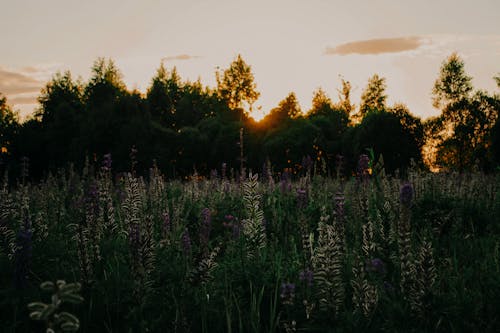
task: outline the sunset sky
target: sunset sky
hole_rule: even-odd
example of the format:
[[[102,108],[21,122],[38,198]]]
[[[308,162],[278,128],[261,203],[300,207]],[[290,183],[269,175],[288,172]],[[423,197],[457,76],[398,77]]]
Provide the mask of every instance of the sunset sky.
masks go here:
[[[129,88],[145,92],[162,60],[168,70],[176,66],[183,80],[196,80],[199,76],[204,84],[215,87],[215,69],[228,67],[238,53],[251,65],[261,96],[256,104],[266,113],[290,92],[295,91],[304,112],[310,107],[313,91],[321,86],[335,102],[341,76],[353,85],[353,102],[358,104],[360,95],[369,77],[376,73],[387,79],[389,103],[404,102],[413,113],[425,118],[439,113],[432,108],[430,93],[442,62],[455,50],[465,60],[467,74],[473,76],[473,86],[493,92],[497,89],[492,77],[500,72],[500,0],[463,1],[459,0],[366,0],[339,1],[335,0],[255,0],[251,1],[229,0],[133,0],[89,0],[83,1],[61,0],[17,0],[3,2],[0,24],[0,38],[2,45],[0,56],[0,92],[7,96],[9,103],[25,115],[37,108],[36,99],[42,87],[56,71],[70,70],[74,76],[88,79],[91,66],[97,57],[111,57],[119,67]]]

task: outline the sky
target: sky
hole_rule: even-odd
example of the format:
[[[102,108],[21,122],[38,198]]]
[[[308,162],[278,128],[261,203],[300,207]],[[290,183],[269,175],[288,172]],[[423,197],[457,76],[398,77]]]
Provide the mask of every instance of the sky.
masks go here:
[[[386,78],[389,105],[404,102],[415,115],[426,118],[440,113],[432,107],[431,90],[443,60],[456,51],[465,62],[465,70],[473,79],[474,88],[493,92],[497,89],[492,77],[500,73],[500,0],[465,1],[461,0],[253,0],[132,0],[18,0],[3,1],[0,25],[0,92],[7,97],[9,103],[25,118],[37,108],[36,99],[43,87],[57,71],[70,70],[73,76],[88,80],[93,62],[100,56],[113,59],[121,71],[128,88],[146,91],[161,62],[169,69],[176,67],[183,80],[201,80],[205,85],[216,87],[215,70],[227,68],[239,53],[251,67],[261,96],[254,106],[261,108],[253,117],[260,118],[291,92],[295,92],[303,111],[310,109],[313,92],[320,87],[336,102],[343,77],[352,84],[352,101],[359,106],[359,98],[370,77],[375,73]]]

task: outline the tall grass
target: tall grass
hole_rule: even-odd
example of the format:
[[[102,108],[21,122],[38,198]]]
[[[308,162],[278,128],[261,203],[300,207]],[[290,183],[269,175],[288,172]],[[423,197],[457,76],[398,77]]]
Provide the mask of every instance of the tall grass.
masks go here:
[[[80,174],[73,170],[63,171],[36,184],[30,184],[26,179],[14,186],[9,186],[6,177],[0,187],[0,320],[4,332],[24,332],[42,330],[44,325],[30,319],[27,305],[46,296],[38,287],[42,282],[62,280],[81,283],[83,302],[68,309],[79,320],[80,332],[270,332],[384,331],[491,332],[500,330],[500,185],[498,176],[479,174],[434,174],[412,169],[405,179],[386,176],[381,167],[373,167],[373,175],[362,171],[359,176],[348,179],[306,175],[294,181],[280,177],[250,175],[246,179],[212,178],[193,177],[188,182],[166,181],[154,166],[147,178],[138,177],[134,171],[113,179],[110,160],[105,160],[102,166],[88,165]]]

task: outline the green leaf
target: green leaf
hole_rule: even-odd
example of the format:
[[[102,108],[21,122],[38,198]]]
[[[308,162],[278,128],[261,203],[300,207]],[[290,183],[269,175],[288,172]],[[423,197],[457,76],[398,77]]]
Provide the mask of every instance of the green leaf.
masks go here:
[[[53,282],[49,281],[46,281],[40,284],[40,288],[44,291],[50,292],[54,292],[55,288],[55,286]]]
[[[42,320],[46,320],[54,313],[57,308],[52,304],[48,304],[45,309],[41,312],[40,317]]]
[[[79,283],[70,283],[61,287],[60,290],[63,293],[75,293],[79,292],[81,288],[81,284]]]
[[[60,325],[61,329],[65,332],[76,332],[79,328],[79,324],[77,324],[70,322],[66,322]]]
[[[47,306],[47,304],[40,302],[31,302],[33,303],[29,303],[28,306],[27,306],[30,311],[43,311]]]
[[[61,321],[75,323],[73,324],[79,325],[79,320],[77,317],[70,313],[66,312],[62,312],[59,314],[59,318]]]
[[[35,312],[31,312],[29,316],[30,316],[30,319],[35,320],[42,320],[41,317],[41,311],[33,311]]]
[[[60,297],[63,302],[67,302],[73,304],[80,304],[82,301],[83,303],[84,298],[79,295],[75,294],[64,294],[60,295]]]

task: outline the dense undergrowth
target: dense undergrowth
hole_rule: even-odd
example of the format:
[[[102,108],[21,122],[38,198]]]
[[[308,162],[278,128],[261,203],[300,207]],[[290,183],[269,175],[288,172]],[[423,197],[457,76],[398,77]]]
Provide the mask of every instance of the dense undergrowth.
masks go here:
[[[304,175],[294,180],[251,174],[244,179],[230,179],[224,175],[204,179],[194,177],[188,182],[166,181],[154,167],[146,179],[129,174],[116,179],[105,161],[101,167],[87,167],[80,173],[65,171],[34,185],[24,180],[11,187],[4,181],[0,194],[0,320],[3,332],[43,332],[49,325],[57,332],[62,328],[54,319],[55,309],[40,320],[31,320],[27,305],[35,301],[50,303],[50,288],[40,289],[41,282],[62,280],[81,283],[82,302],[60,303],[58,309],[76,315],[82,332],[386,332],[492,332],[500,330],[500,221],[499,176],[480,174],[435,174],[413,170],[403,179],[386,176],[381,168],[374,167],[372,174],[364,170],[351,179]]]

